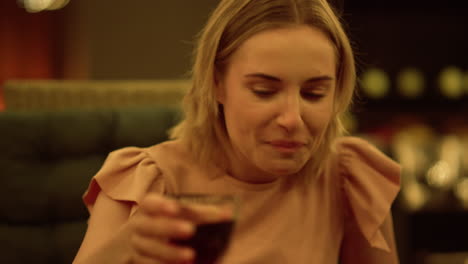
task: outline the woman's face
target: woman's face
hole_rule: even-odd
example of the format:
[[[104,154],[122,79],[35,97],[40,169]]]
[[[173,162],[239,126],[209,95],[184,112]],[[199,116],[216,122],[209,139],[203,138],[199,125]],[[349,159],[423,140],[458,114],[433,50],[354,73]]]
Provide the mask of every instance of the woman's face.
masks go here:
[[[307,26],[295,26],[284,28],[267,30],[259,33],[246,40],[230,58],[224,75],[219,84],[218,101],[223,105],[227,132],[233,150],[229,153],[230,165],[230,172],[234,177],[251,182],[268,182],[284,175],[290,175],[299,171],[314,154],[311,146],[325,130],[332,116],[336,79],[335,53],[332,43],[320,30]]]

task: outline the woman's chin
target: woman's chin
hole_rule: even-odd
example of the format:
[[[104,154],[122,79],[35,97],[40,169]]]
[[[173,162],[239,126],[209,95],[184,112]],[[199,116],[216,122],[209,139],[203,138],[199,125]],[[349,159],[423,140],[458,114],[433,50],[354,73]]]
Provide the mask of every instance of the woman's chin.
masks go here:
[[[295,163],[293,164],[275,164],[272,166],[268,166],[268,169],[266,169],[267,172],[278,177],[282,177],[292,175],[297,173],[302,169],[304,165]]]
[[[269,155],[269,156],[266,155],[262,158],[257,161],[260,161],[264,170],[273,175],[278,176],[286,176],[295,174],[299,172],[305,165],[307,163],[308,157],[307,155],[294,155],[289,157],[285,157],[281,156],[279,157],[275,155]],[[269,157],[266,160],[264,157]]]

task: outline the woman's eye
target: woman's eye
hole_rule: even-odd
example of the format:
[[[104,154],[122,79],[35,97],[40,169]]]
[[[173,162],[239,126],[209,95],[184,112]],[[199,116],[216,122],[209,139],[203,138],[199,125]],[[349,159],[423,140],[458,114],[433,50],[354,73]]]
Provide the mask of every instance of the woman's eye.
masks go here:
[[[251,87],[251,91],[258,97],[263,98],[267,98],[273,96],[276,92],[277,90],[278,89],[271,84],[259,83],[255,84],[254,83]]]
[[[308,100],[317,100],[322,98],[326,95],[324,93],[312,92],[302,92],[301,94],[303,98],[307,99]]]
[[[255,95],[262,98],[265,98],[273,96],[275,92],[272,90],[252,90]]]

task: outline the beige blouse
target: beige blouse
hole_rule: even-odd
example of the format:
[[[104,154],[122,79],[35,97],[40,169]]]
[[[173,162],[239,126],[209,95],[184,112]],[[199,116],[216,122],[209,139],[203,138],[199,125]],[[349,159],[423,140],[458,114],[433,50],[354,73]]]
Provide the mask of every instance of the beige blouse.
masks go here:
[[[367,246],[385,251],[390,251],[389,240],[381,229],[383,222],[389,214],[391,205],[399,190],[400,166],[364,140],[353,137],[343,137],[336,141],[335,150],[324,174],[316,177],[307,185],[290,177],[280,178],[276,181],[264,184],[253,184],[237,180],[214,166],[204,166],[196,162],[179,141],[170,141],[147,148],[129,147],[112,152],[101,169],[92,180],[84,196],[84,201],[92,215],[95,198],[101,191],[117,201],[129,201],[134,203],[132,213],[137,209],[138,204],[147,192],[164,193],[227,193],[237,195],[241,200],[240,212],[229,248],[220,264],[298,263],[337,264],[347,232],[348,223],[353,223],[367,241]]]

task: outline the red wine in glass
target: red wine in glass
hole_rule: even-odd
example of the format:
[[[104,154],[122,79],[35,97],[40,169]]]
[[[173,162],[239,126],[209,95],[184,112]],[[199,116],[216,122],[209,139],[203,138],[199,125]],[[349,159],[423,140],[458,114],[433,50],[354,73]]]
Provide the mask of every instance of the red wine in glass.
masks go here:
[[[201,222],[197,224],[195,233],[191,238],[182,240],[180,239],[171,241],[177,245],[190,247],[194,249],[196,253],[195,261],[194,264],[215,264],[227,249],[234,226],[236,214],[237,214],[238,201],[233,195],[194,194],[178,194],[174,195],[169,195],[170,198],[177,200],[189,210],[186,206],[191,204],[215,206],[221,209],[230,211],[233,217],[219,222]]]
[[[222,222],[202,224],[197,225],[196,232],[191,238],[184,240],[175,240],[173,242],[179,245],[193,248],[196,253],[195,264],[214,264],[223,254],[228,246],[234,223],[233,221],[224,221]]]

